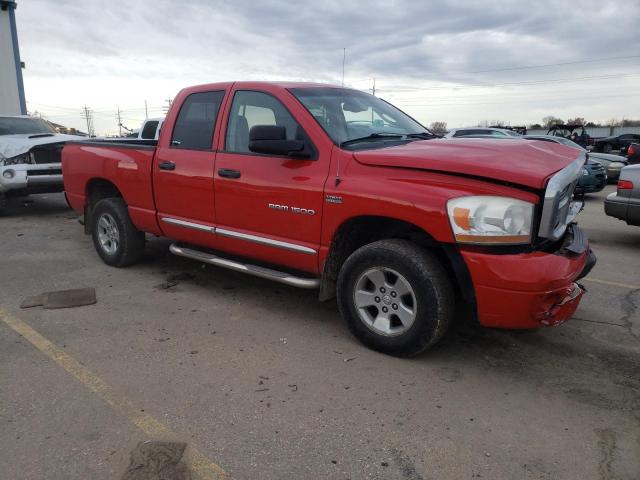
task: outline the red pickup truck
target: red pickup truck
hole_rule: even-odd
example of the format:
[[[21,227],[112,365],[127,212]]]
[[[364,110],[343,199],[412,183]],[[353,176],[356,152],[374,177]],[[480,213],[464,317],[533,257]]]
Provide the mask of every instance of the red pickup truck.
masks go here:
[[[85,232],[91,234],[97,252],[107,264],[118,267],[133,264],[142,254],[146,233],[174,239],[170,249],[174,254],[298,287],[318,289],[321,301],[337,297],[339,310],[356,337],[370,347],[393,355],[410,356],[429,348],[442,337],[461,305],[483,326],[515,329],[556,325],[572,317],[584,290],[576,283],[596,263],[585,236],[573,220],[582,207],[572,196],[585,161],[584,153],[554,143],[519,140],[440,139],[403,112],[377,97],[355,90],[318,84],[239,82],[201,85],[181,90],[168,113],[158,141],[87,141],[67,143],[62,153],[66,197],[76,211],[85,213]]]

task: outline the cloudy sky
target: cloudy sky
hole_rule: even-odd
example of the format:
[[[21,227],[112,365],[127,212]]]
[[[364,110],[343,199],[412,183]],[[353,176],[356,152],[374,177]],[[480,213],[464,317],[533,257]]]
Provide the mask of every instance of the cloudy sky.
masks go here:
[[[115,111],[119,105],[125,125],[136,128],[145,117],[144,101],[149,105],[149,116],[162,115],[162,106],[184,86],[227,80],[292,80],[342,83],[343,48],[346,48],[345,85],[367,91],[376,80],[377,94],[400,107],[425,124],[445,120],[449,127],[473,125],[484,120],[500,120],[514,125],[537,122],[547,115],[566,117],[582,116],[595,122],[615,118],[640,118],[640,0],[559,2],[539,0],[534,2],[510,1],[351,1],[139,0],[128,2],[89,0],[18,0],[17,19],[21,55],[27,66],[24,74],[28,111],[37,111],[53,121],[82,129],[81,108],[86,103],[94,112],[97,134],[117,133]]]

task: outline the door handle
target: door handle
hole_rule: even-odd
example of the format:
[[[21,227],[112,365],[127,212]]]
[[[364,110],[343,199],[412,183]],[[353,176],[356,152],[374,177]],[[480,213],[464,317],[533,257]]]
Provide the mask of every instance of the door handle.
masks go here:
[[[221,177],[233,179],[237,179],[241,177],[241,172],[237,170],[227,169],[222,168],[218,170],[218,175]]]
[[[170,171],[175,170],[176,166],[175,163],[171,162],[161,162],[160,164],[159,162],[158,168],[161,170],[165,170]]]

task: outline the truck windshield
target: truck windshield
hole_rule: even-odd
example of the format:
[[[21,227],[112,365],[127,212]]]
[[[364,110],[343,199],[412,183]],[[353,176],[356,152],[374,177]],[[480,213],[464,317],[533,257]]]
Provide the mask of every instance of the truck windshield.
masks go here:
[[[370,142],[376,142],[380,147],[388,144],[434,137],[427,129],[400,110],[383,100],[372,95],[355,90],[331,87],[302,87],[289,90],[306,108],[330,137],[336,145],[352,148],[362,147],[371,148]]]
[[[0,135],[27,134],[53,134],[57,132],[44,120],[38,118],[18,117],[0,117]]]

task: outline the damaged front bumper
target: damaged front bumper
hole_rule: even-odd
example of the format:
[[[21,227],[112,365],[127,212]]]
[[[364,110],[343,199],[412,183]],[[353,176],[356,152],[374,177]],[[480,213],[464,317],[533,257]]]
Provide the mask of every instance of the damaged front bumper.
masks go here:
[[[5,195],[12,193],[34,193],[55,192],[63,190],[63,177],[60,163],[54,163],[50,164],[19,164],[4,166],[0,166],[0,194]]]
[[[587,275],[596,263],[596,257],[590,249],[586,236],[577,225],[573,224],[568,227],[562,246],[555,252],[536,251],[528,253],[500,255],[470,251],[461,251],[470,272],[474,287],[479,323],[488,327],[519,329],[535,328],[559,325],[573,316],[585,290],[577,281]]]

